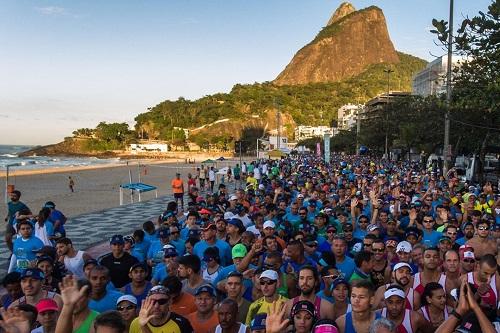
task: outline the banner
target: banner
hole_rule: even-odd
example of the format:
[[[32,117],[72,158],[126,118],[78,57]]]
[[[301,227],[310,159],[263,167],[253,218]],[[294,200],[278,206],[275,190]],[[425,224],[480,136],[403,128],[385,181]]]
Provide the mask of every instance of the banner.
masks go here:
[[[324,155],[325,163],[330,163],[330,136],[329,134],[325,134],[324,137]]]
[[[317,157],[321,157],[321,146],[319,142],[318,141],[316,148],[316,153]]]

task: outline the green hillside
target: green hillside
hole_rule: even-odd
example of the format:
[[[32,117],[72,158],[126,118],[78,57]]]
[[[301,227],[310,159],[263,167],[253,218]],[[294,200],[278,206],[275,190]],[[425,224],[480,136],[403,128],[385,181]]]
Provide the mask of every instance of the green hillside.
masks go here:
[[[251,115],[258,115],[265,117],[266,111],[275,108],[278,103],[281,111],[289,114],[298,125],[329,125],[337,116],[337,109],[342,105],[349,103],[362,103],[379,94],[387,91],[387,75],[383,70],[389,67],[394,71],[390,77],[391,90],[411,91],[411,82],[413,75],[425,66],[425,61],[410,55],[398,53],[401,61],[395,65],[379,64],[370,66],[362,73],[349,79],[339,82],[286,86],[276,86],[269,82],[244,85],[236,84],[229,93],[222,93],[211,95],[192,101],[181,98],[175,101],[167,100],[151,108],[149,112],[139,114],[136,118],[136,131],[145,137],[170,140],[173,127],[194,128],[222,119],[227,118],[236,121],[243,121]]]

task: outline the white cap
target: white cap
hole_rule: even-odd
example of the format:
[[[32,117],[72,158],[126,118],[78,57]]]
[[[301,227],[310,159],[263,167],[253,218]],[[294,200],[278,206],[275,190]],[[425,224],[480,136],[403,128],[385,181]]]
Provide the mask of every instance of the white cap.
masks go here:
[[[410,271],[412,273],[413,273],[413,269],[412,268],[408,263],[400,262],[401,263],[397,263],[393,268],[393,272],[394,272],[399,269],[403,267],[407,267]]]
[[[264,270],[266,271],[262,272],[259,278],[259,279],[266,278],[271,279],[269,280],[277,281],[279,277],[277,272],[273,270]]]
[[[304,195],[303,194],[299,194],[298,193],[297,198],[304,198]]]
[[[261,190],[265,189],[265,186],[262,184],[261,183],[258,187],[259,190]]]
[[[473,252],[469,251],[465,251],[463,254],[463,259],[474,259],[475,261],[475,256]]]
[[[402,241],[398,243],[396,250],[396,252],[402,252],[409,253],[412,251],[412,247],[410,243],[406,241]]]
[[[359,242],[355,244],[354,243],[352,250],[352,252],[358,253],[361,252],[363,245],[363,244]]]
[[[224,220],[228,220],[232,219],[235,215],[231,212],[225,212],[224,215]]]
[[[137,306],[138,305],[138,301],[137,301],[136,297],[135,297],[131,295],[123,295],[117,299],[116,305],[117,305],[123,301],[127,301]]]
[[[269,220],[267,221],[265,221],[263,225],[263,226],[264,229],[269,228],[273,228],[274,230],[275,226],[275,223],[273,221]]]
[[[384,298],[387,299],[392,296],[398,296],[401,298],[405,299],[406,297],[405,292],[402,290],[398,288],[389,288],[391,289],[387,289],[384,294]]]
[[[238,199],[236,195],[232,194],[234,195],[232,195],[229,197],[229,201],[236,200]]]
[[[367,229],[369,232],[373,231],[377,229],[381,229],[375,224],[372,224],[368,226]]]

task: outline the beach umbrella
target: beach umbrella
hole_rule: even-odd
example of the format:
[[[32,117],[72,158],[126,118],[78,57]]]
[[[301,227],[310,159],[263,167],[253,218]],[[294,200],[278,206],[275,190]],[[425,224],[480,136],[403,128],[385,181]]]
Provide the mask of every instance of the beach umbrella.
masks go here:
[[[222,156],[217,159],[218,161],[222,161],[227,160]]]
[[[217,162],[211,159],[208,159],[204,161],[203,160],[202,164],[214,164]]]

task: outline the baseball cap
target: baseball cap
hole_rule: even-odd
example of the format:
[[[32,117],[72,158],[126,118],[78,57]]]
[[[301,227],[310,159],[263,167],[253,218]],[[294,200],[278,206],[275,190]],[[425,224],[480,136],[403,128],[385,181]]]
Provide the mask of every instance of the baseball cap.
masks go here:
[[[279,277],[277,272],[273,270],[265,270],[264,273],[263,271],[259,277],[259,279],[266,278],[271,279],[269,280],[277,281]]]
[[[442,236],[441,238],[440,236],[439,243],[440,243],[444,241],[447,241],[451,243],[451,238],[447,236]]]
[[[332,281],[332,288],[335,289],[337,285],[343,284],[347,286],[349,289],[349,282],[345,279],[341,277],[342,278],[338,278]]]
[[[45,299],[41,299],[36,305],[36,310],[37,308],[38,313],[42,313],[48,311],[59,311],[59,309],[58,305],[54,299],[50,299],[46,298]]]
[[[51,264],[55,263],[54,262],[53,258],[49,256],[43,255],[45,256],[42,256],[38,257],[36,263],[37,265],[42,262],[44,261],[48,261]]]
[[[410,243],[406,241],[402,241],[398,243],[396,250],[396,252],[402,252],[409,253],[412,251],[412,247]]]
[[[275,223],[273,221],[269,220],[267,221],[265,221],[263,225],[263,226],[264,229],[269,228],[273,228],[274,230],[275,226]]]
[[[463,254],[463,258],[461,259],[474,259],[475,261],[475,256],[473,252],[469,251],[465,251]]]
[[[207,221],[202,227],[201,229],[204,231],[206,231],[210,229],[216,229],[216,225],[213,222]]]
[[[51,201],[47,201],[44,205],[44,208],[50,208],[54,209],[55,207],[55,203]]]
[[[224,215],[224,220],[228,220],[232,219],[235,215],[231,212],[225,212]]]
[[[314,304],[308,301],[304,300],[303,301],[299,301],[293,305],[291,312],[292,316],[293,316],[301,311],[305,311],[309,313],[312,317],[315,317],[315,308]]]
[[[234,226],[239,229],[240,234],[241,233],[245,231],[245,228],[241,220],[237,218],[233,218],[228,221],[228,224],[230,224]]]
[[[98,265],[98,261],[95,259],[89,259],[85,261],[83,267],[84,268],[89,265],[91,264],[96,265]]]
[[[143,268],[147,273],[148,271],[148,269],[146,264],[141,262],[139,262],[134,264],[130,267],[129,272],[132,272],[134,269],[139,268]]]
[[[377,225],[373,224],[372,224],[368,226],[367,229],[368,232],[371,232],[375,230],[380,229]]]
[[[137,301],[136,297],[135,297],[131,295],[123,295],[117,299],[116,305],[117,305],[123,301],[127,301],[137,306],[138,305],[138,301]]]
[[[35,252],[44,256],[48,256],[52,258],[55,258],[56,256],[56,251],[55,247],[46,245],[41,248],[33,252]]]
[[[246,256],[248,252],[244,244],[236,244],[232,249],[232,257],[233,259],[238,258],[242,258]]]
[[[232,195],[229,197],[229,201],[237,200],[238,199],[236,195],[232,194],[234,195]]]
[[[28,277],[31,278],[39,280],[43,280],[45,278],[44,275],[44,274],[40,269],[36,268],[30,268],[23,270],[21,274],[21,279],[28,278]]]
[[[410,271],[410,273],[413,273],[413,269],[412,268],[408,263],[401,262],[396,264],[395,264],[392,270],[394,272],[403,267],[407,267]]]
[[[392,296],[397,296],[403,299],[407,298],[406,297],[405,292],[402,290],[398,288],[390,288],[390,287],[385,291],[384,296],[384,298],[387,299]]]
[[[158,230],[158,237],[161,238],[165,238],[169,237],[170,233],[169,229],[165,228],[162,228]]]
[[[202,293],[205,292],[206,292],[210,294],[210,296],[215,297],[217,296],[215,289],[211,286],[212,285],[206,284],[199,287],[198,288],[195,293],[195,296],[197,296]]]
[[[188,234],[189,239],[191,237],[196,238],[200,238],[200,229],[189,229]]]
[[[155,294],[161,294],[169,296],[170,294],[170,293],[169,289],[161,285],[158,285],[151,288],[148,293],[147,296],[148,297]]]
[[[210,214],[212,213],[208,210],[209,209],[203,208],[199,211],[197,212],[200,214]]]
[[[321,319],[315,323],[313,328],[312,333],[338,333],[338,329],[335,325],[335,321],[334,321],[330,319]]]
[[[118,235],[113,235],[110,240],[110,244],[119,244],[123,245],[124,244],[124,240],[122,235],[120,235],[116,234]]]
[[[250,327],[251,330],[261,330],[266,328],[266,322],[267,314],[265,313],[258,313],[251,322]]]
[[[178,255],[178,254],[175,247],[169,244],[168,244],[163,247],[164,253],[164,257],[177,257]]]

